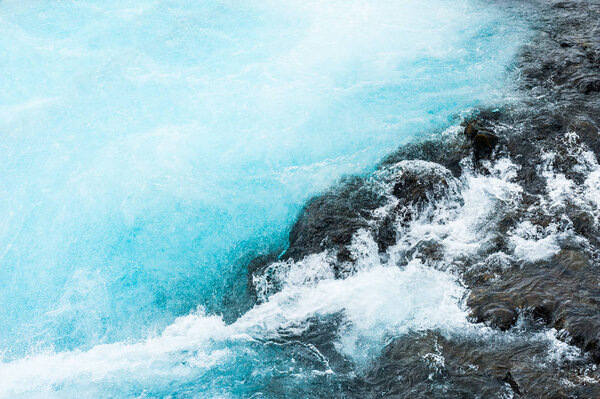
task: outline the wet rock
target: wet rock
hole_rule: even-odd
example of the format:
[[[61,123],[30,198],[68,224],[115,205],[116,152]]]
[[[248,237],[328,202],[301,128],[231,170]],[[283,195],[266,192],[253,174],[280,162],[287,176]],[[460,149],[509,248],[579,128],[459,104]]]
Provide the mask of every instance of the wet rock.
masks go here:
[[[491,131],[484,128],[476,121],[467,124],[464,131],[465,136],[471,141],[474,155],[476,161],[487,158],[491,155],[498,142],[498,137]]]
[[[537,202],[537,195],[544,193],[546,189],[546,178],[538,172],[538,166],[527,160],[521,166],[517,172],[517,177],[520,184],[526,191],[525,199],[529,198]]]
[[[468,302],[474,320],[505,330],[514,324],[518,309],[548,325],[564,332],[561,337],[566,341],[573,344],[590,353],[596,361],[600,361],[600,276],[590,264],[586,254],[576,250],[562,250],[547,263],[524,264],[510,270],[496,279],[487,281],[473,280],[473,286]]]
[[[301,325],[289,325],[279,330],[277,338],[272,341],[279,345],[287,345],[299,348],[294,352],[300,355],[303,353],[313,362],[318,363],[320,368],[332,368],[340,373],[351,372],[352,368],[352,364],[350,360],[336,349],[336,339],[339,335],[345,321],[344,316],[342,312],[320,317],[313,317],[306,321]]]
[[[476,294],[471,293],[468,304],[472,309],[471,317],[477,322],[484,322],[488,325],[504,331],[510,328],[516,323],[518,315],[516,308],[504,302],[495,302],[496,298],[494,298],[494,301],[490,300],[483,305],[477,306],[474,304],[482,300],[476,295],[482,295],[482,291]]]
[[[597,158],[597,160],[600,155],[600,136],[598,128],[591,120],[577,120],[570,126],[570,130],[574,131],[581,139],[595,154]]]
[[[415,170],[404,170],[401,176],[399,176],[393,188],[392,194],[401,201],[404,206],[412,206],[419,210],[421,210],[430,203],[440,201],[449,194],[450,189],[449,177],[435,171]]]
[[[593,214],[590,213],[583,210],[572,207],[567,210],[567,214],[573,224],[573,228],[576,233],[583,236],[589,236],[594,237],[594,233],[595,231],[594,227],[596,223]]]
[[[577,78],[575,81],[575,85],[580,92],[586,95],[596,92],[600,91],[600,79],[597,78],[597,76],[584,76],[586,77]]]
[[[369,227],[370,212],[383,204],[385,199],[381,194],[376,192],[366,184],[364,178],[355,177],[347,180],[334,189],[310,200],[300,214],[289,235],[289,246],[281,258],[298,260],[308,255],[321,252],[327,249],[339,250],[350,243],[353,235],[360,229]],[[347,252],[342,251],[340,261],[349,260]]]
[[[494,122],[501,120],[502,116],[506,115],[506,110],[504,110],[504,112],[499,108],[485,108],[479,110],[477,116],[480,119],[488,121],[496,121]]]
[[[395,222],[393,215],[386,215],[382,222],[378,225],[377,231],[375,237],[380,252],[385,252],[388,248],[396,243],[397,239],[397,232]]]
[[[508,371],[505,376],[501,379],[501,381],[506,383],[510,386],[514,393],[518,394],[516,395],[521,395],[521,391],[518,384],[515,380],[511,372],[509,371]]]
[[[398,199],[397,212],[408,209],[419,214],[429,207],[437,207],[446,201],[453,201],[458,202],[462,200],[455,179],[447,169],[438,164],[421,161],[405,161],[398,164],[394,167],[398,172],[394,173],[392,195]]]
[[[508,339],[485,343],[462,335],[442,334],[432,331],[413,333],[395,340],[386,347],[381,355],[374,363],[365,377],[354,381],[347,388],[355,398],[482,398],[519,397],[535,399],[542,398],[596,398],[600,393],[600,386],[581,383],[582,377],[576,370],[581,364],[581,360],[563,364],[550,364],[542,360],[549,344],[532,336],[521,340]],[[592,382],[599,372],[593,371],[587,376]]]
[[[466,126],[464,132],[465,136],[470,140],[473,140],[480,130],[484,130],[475,122],[469,123]]]
[[[481,395],[481,397],[498,397],[511,391],[503,382],[484,371],[475,370],[454,357],[446,357],[447,340],[434,332],[427,332],[422,334],[415,333],[394,341],[386,347],[365,378],[355,383],[354,392],[354,397],[373,398],[378,397],[409,398],[426,398],[475,397],[472,395]]]
[[[457,177],[461,175],[462,169],[459,162],[470,154],[470,148],[466,143],[458,137],[451,137],[434,140],[428,140],[420,142],[407,144],[385,158],[380,165],[380,168],[395,164],[402,161],[413,160],[421,160],[436,163],[443,166],[452,172],[453,176]]]
[[[289,236],[289,246],[280,259],[284,260],[291,259],[298,260],[308,255],[332,249],[337,253],[339,263],[354,261],[347,247],[360,228],[372,232],[382,253],[397,240],[396,222],[406,223],[412,220],[431,207],[435,208],[446,200],[460,201],[460,196],[454,177],[446,168],[434,163],[421,161],[404,161],[389,166],[389,172],[381,167],[382,174],[369,177],[385,180],[392,185],[391,193],[386,193],[374,182],[365,177],[350,178],[335,189],[312,199],[305,207],[293,227]],[[386,203],[386,195],[392,194],[397,200],[397,205],[384,218],[378,219],[372,215],[372,211]]]
[[[438,241],[430,240],[419,243],[414,249],[414,253],[411,255],[416,258],[420,258],[425,265],[430,261],[439,261],[443,259],[444,255],[444,248]]]
[[[491,155],[493,150],[497,143],[498,139],[494,134],[487,132],[483,133],[479,132],[473,139],[474,154],[476,160],[487,158]]]

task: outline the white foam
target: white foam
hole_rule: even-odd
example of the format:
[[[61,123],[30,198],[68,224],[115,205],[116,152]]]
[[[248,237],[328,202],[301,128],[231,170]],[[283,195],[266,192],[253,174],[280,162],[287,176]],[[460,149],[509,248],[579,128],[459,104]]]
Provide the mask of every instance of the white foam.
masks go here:
[[[463,332],[470,328],[464,311],[459,304],[464,292],[453,276],[422,265],[417,259],[402,268],[381,264],[378,257],[378,249],[371,235],[362,229],[354,236],[352,250],[360,261],[356,273],[343,280],[335,280],[331,272],[334,259],[325,253],[309,256],[298,262],[274,263],[273,274],[282,271],[280,291],[270,295],[267,287],[263,292],[264,302],[256,306],[231,325],[226,325],[219,317],[206,315],[200,310],[193,314],[178,319],[158,336],[134,343],[120,343],[97,346],[88,351],[79,351],[40,354],[7,363],[0,363],[0,396],[51,391],[57,386],[82,383],[94,385],[113,380],[148,383],[152,378],[165,375],[180,378],[196,375],[201,370],[217,369],[238,360],[245,343],[277,337],[281,331],[304,328],[308,319],[342,314],[344,319],[337,342],[338,350],[353,359],[357,365],[366,365],[368,361],[389,339],[411,331],[432,329]]]
[[[258,0],[252,1],[86,0],[78,1],[0,1],[0,53],[9,54],[0,77],[0,161],[3,173],[0,188],[0,281],[12,281],[19,291],[0,290],[1,308],[22,310],[0,314],[7,327],[0,331],[0,344],[17,357],[28,352],[30,344],[74,348],[144,336],[144,330],[163,326],[201,302],[217,308],[224,294],[222,280],[233,276],[240,257],[253,250],[266,252],[284,241],[285,230],[307,198],[330,186],[341,175],[368,170],[377,160],[418,133],[445,128],[451,116],[477,104],[498,100],[506,90],[505,72],[525,34],[520,21],[493,4],[476,0],[374,0]],[[56,311],[55,304],[69,295],[80,273],[94,275],[108,290],[90,291],[75,318]]]
[[[360,271],[345,280],[323,278],[315,284],[290,284],[263,303],[252,309],[233,324],[226,326],[219,317],[206,315],[201,311],[178,319],[158,336],[135,343],[120,343],[97,346],[88,351],[39,354],[8,363],[0,363],[0,396],[5,397],[32,392],[52,391],[58,386],[86,383],[92,386],[117,379],[121,383],[151,384],[153,378],[168,376],[178,379],[196,375],[202,369],[218,369],[238,360],[245,342],[276,337],[281,330],[298,327],[309,318],[322,317],[342,312],[345,320],[337,345],[339,350],[359,364],[364,364],[390,338],[410,331],[432,329],[463,331],[467,327],[466,312],[458,305],[464,291],[450,275],[421,265],[414,260],[404,268],[375,265]]]
[[[507,159],[500,159],[494,166],[489,175],[481,175],[470,170],[468,165],[464,165],[464,173],[460,181],[450,175],[448,171],[443,174],[451,189],[448,197],[437,204],[432,217],[429,213],[411,222],[409,227],[402,229],[399,242],[389,250],[391,257],[400,265],[403,261],[405,254],[422,242],[433,241],[442,245],[443,259],[435,263],[436,267],[444,269],[466,257],[476,254],[494,237],[496,225],[491,222],[497,213],[515,206],[520,200],[522,188],[513,181],[516,174],[516,166]]]
[[[254,346],[283,330],[303,327],[305,319],[341,313],[345,320],[336,343],[340,351],[361,365],[391,337],[420,329],[463,330],[470,328],[459,300],[465,293],[452,275],[422,266],[419,260],[382,262],[372,236],[364,229],[353,237],[351,252],[357,258],[355,273],[344,280],[333,280],[332,253],[315,254],[299,261],[271,265],[273,280],[259,279],[257,286],[262,302],[231,325],[200,311],[175,320],[162,333],[139,340],[145,330],[223,294],[218,289],[236,254],[278,239],[304,199],[345,173],[362,171],[415,132],[445,127],[450,116],[477,103],[496,100],[505,87],[505,68],[523,37],[515,19],[505,20],[500,9],[474,1],[260,0],[247,3],[213,1],[189,2],[118,0],[46,3],[42,2],[0,1],[0,51],[14,54],[0,78],[0,112],[5,134],[0,151],[4,174],[0,208],[2,263],[0,282],[12,282],[19,292],[1,290],[0,301],[9,312],[0,314],[7,328],[0,332],[0,342],[10,345],[11,359],[23,355],[41,334],[48,336],[47,351],[0,364],[0,396],[69,396],[71,386],[82,396],[110,396],[120,388],[137,389],[202,380],[203,373],[214,373],[205,379],[225,387],[254,376],[244,372],[267,354]],[[452,257],[473,252],[487,237],[481,221],[507,191],[473,176],[462,207],[450,200],[438,217],[414,224],[405,248],[429,237],[439,237]],[[86,348],[90,350],[52,350],[52,345]],[[416,162],[403,167],[440,167]],[[440,168],[457,190],[459,183]],[[228,396],[217,387],[212,396]],[[133,340],[101,345],[125,337]]]
[[[555,223],[543,228],[534,225],[529,221],[524,221],[517,226],[511,234],[510,238],[515,256],[521,259],[533,262],[550,258],[553,255],[560,251],[560,247],[558,243],[558,234]]]

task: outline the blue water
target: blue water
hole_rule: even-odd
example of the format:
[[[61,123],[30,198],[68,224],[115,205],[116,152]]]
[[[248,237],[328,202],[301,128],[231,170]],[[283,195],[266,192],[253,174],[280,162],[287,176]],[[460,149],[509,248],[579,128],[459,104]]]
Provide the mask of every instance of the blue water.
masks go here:
[[[459,113],[477,105],[496,105],[509,93],[507,81],[516,52],[528,33],[522,21],[510,11],[479,0],[272,1],[92,0],[4,0],[0,2],[0,272],[0,351],[7,373],[26,356],[97,352],[111,344],[112,362],[128,343],[159,336],[179,316],[202,318],[202,323],[229,311],[231,300],[245,283],[244,263],[250,256],[284,247],[287,231],[304,201],[348,173],[364,172],[402,142],[449,127]],[[160,395],[179,390],[230,395],[234,385],[219,384],[212,370],[207,380],[196,372],[170,374],[162,380],[147,372]],[[94,381],[105,381],[89,392],[89,397],[140,395],[134,373],[119,383],[103,374]],[[48,383],[60,398],[90,384],[67,373],[59,386],[48,376]],[[223,378],[234,378],[243,360],[223,369]],[[167,352],[161,360],[165,367],[180,363]],[[211,345],[210,353],[240,344]],[[25,389],[14,381],[13,393]]]

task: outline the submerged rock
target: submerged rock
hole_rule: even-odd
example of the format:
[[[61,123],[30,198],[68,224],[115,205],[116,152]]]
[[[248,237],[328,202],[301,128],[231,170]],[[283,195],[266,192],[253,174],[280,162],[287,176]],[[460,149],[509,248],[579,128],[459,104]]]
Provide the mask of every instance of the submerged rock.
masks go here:
[[[586,255],[577,250],[563,250],[547,262],[522,264],[503,274],[493,281],[479,283],[472,289],[468,302],[473,318],[504,330],[514,325],[518,312],[531,316],[560,331],[562,339],[589,352],[595,360],[600,363],[600,276],[595,268],[590,264]]]
[[[591,370],[582,375],[576,371],[583,361],[574,361],[564,368],[555,363],[545,355],[553,342],[542,334],[533,334],[516,340],[510,337],[492,342],[482,341],[476,337],[450,335],[446,336],[437,332],[428,331],[413,334],[394,341],[385,348],[380,358],[375,362],[364,379],[357,380],[352,387],[355,397],[370,398],[382,397],[401,398],[498,398],[506,397],[541,398],[597,398],[600,393],[600,386],[593,383],[599,376],[599,371]]]

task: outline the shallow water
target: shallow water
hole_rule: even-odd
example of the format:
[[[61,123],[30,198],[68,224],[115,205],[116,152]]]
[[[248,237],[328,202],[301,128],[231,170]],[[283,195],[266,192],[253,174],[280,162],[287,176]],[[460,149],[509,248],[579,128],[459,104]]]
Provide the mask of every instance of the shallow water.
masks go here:
[[[428,327],[446,329],[446,305],[460,327],[464,319],[454,281],[443,273],[420,268],[372,272],[381,266],[367,260],[364,273],[345,281],[324,280],[314,285],[300,281],[227,326],[215,314],[227,311],[223,296],[245,282],[244,260],[253,255],[284,247],[287,230],[306,199],[334,183],[344,174],[371,170],[377,160],[406,140],[448,128],[458,114],[478,105],[501,104],[512,89],[508,82],[515,53],[529,34],[524,21],[509,9],[477,1],[251,1],[132,1],[0,1],[0,167],[0,350],[5,361],[0,368],[5,383],[0,395],[67,396],[81,390],[91,397],[170,394],[241,396],[260,391],[263,383],[279,373],[303,376],[297,384],[309,384],[312,377],[326,389],[329,371],[310,355],[298,363],[268,338],[278,330],[320,315],[361,313],[349,300],[357,295],[372,295],[373,317],[338,333],[342,352],[358,364],[383,345],[385,336],[363,337],[365,330],[398,331],[419,327],[423,316]],[[429,278],[440,286],[422,286]]]

